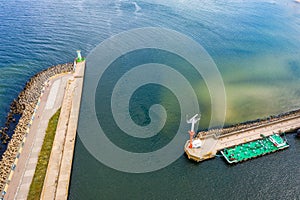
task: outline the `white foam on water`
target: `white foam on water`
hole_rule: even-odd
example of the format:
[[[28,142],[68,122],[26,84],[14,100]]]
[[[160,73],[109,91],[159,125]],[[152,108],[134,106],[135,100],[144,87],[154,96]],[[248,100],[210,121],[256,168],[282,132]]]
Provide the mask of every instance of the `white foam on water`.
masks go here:
[[[135,12],[133,13],[136,13],[140,11],[141,9],[141,7],[135,2],[133,2],[133,3],[135,7]]]

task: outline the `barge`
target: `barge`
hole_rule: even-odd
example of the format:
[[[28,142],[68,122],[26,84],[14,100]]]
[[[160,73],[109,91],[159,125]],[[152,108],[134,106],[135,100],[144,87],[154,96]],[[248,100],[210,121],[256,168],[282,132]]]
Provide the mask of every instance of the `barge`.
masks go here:
[[[244,161],[271,153],[280,150],[285,149],[289,147],[287,141],[277,134],[274,134],[267,137],[266,138],[263,134],[261,139],[257,140],[235,146],[230,148],[226,148],[223,150],[221,150],[221,154],[223,155],[227,162],[231,164],[240,162]]]

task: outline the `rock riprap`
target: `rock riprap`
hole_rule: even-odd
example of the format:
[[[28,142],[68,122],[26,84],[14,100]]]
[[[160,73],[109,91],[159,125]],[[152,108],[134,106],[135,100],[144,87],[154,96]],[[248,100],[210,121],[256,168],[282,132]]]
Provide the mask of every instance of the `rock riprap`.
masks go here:
[[[0,140],[4,143],[9,142],[6,151],[4,152],[0,161],[0,192],[4,189],[7,179],[13,165],[19,149],[22,142],[31,119],[45,83],[49,78],[59,74],[70,72],[73,70],[73,63],[68,63],[66,64],[61,64],[53,66],[38,73],[31,78],[26,84],[23,90],[19,94],[17,98],[11,103],[10,110],[7,116],[5,127],[0,128]],[[7,133],[12,123],[16,123],[17,119],[13,116],[21,116],[16,126],[15,125],[14,133],[10,139]]]

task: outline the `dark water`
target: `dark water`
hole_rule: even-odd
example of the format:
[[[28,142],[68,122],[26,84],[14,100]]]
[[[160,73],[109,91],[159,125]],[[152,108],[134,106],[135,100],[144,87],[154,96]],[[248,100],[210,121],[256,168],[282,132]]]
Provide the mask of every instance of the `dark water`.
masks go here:
[[[299,164],[300,158],[299,151],[300,147],[299,140],[295,140],[293,136],[288,136],[287,138],[291,144],[289,149],[232,166],[226,164],[222,158],[218,158],[201,163],[190,162],[184,155],[171,165],[161,170],[155,172],[143,174],[137,174],[123,173],[109,168],[95,160],[86,150],[83,146],[80,140],[77,140],[70,193],[69,199],[176,199],[276,199],[299,199],[300,194],[299,187],[300,182],[299,173],[300,175]]]
[[[39,71],[57,63],[71,62],[75,56],[75,50],[81,49],[83,55],[87,55],[96,45],[113,35],[134,28],[154,26],[172,29],[185,34],[201,44],[214,59],[222,75],[225,85],[227,97],[227,108],[226,123],[229,124],[300,108],[300,77],[300,5],[290,0],[278,1],[269,0],[255,1],[230,0],[226,1],[160,1],[156,0],[150,1],[68,1],[43,0],[13,1],[0,1],[0,124],[4,124],[10,102],[15,98],[30,77]],[[144,174],[129,174],[113,170],[95,160],[86,150],[79,139],[77,139],[70,191],[70,199],[225,199],[299,199],[300,194],[299,141],[288,135],[291,147],[287,150],[234,166],[228,166],[219,158],[198,164],[188,161],[184,155],[171,165],[158,171]],[[137,124],[147,123],[147,112],[132,102],[133,113],[138,113],[133,118]],[[156,149],[166,143],[165,138],[157,138],[153,143]],[[141,95],[149,96],[148,92],[139,91]],[[126,142],[122,140],[119,145],[125,148]],[[203,99],[202,111],[208,102]],[[154,98],[150,101],[159,101],[160,98]],[[101,105],[97,110],[101,114]],[[136,101],[140,101],[137,94]],[[202,127],[206,124],[204,119]],[[207,114],[204,118],[210,118]]]

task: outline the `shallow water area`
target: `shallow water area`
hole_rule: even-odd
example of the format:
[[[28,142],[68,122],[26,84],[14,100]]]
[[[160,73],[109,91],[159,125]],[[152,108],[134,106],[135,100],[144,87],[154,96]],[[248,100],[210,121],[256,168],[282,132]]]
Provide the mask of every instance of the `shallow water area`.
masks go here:
[[[118,0],[99,1],[93,0],[78,1],[36,0],[15,1],[0,2],[0,124],[3,125],[11,102],[22,89],[29,78],[38,72],[52,65],[60,63],[72,62],[76,54],[76,50],[80,49],[85,56],[102,41],[118,33],[135,28],[150,27],[163,27],[183,33],[203,46],[213,59],[221,74],[225,85],[227,100],[226,125],[264,117],[300,108],[300,77],[300,4],[290,0],[257,0],[251,1],[237,0],[215,1],[209,0],[195,1],[149,0],[140,1]],[[286,136],[291,146],[286,150],[232,166],[227,165],[222,159],[218,158],[201,163],[190,162],[184,154],[168,167],[149,173],[135,174],[119,172],[104,165],[91,156],[77,137],[69,199],[189,199],[193,198],[224,199],[225,195],[229,199],[294,199],[300,196],[300,178],[299,157],[300,141],[291,134]],[[118,132],[118,128],[113,127],[114,134],[110,139],[120,147],[138,152],[155,150],[160,148],[171,140],[178,123],[177,113],[178,107],[173,95],[164,88],[151,85],[139,89],[130,103],[132,118],[137,124],[142,125],[149,123],[148,106],[162,102],[171,114],[164,133],[143,143]],[[193,80],[198,91],[200,109],[203,113],[199,129],[206,129],[211,115],[209,95],[202,80]],[[96,112],[101,113],[106,106],[99,104]],[[114,123],[107,121],[106,125],[107,129]],[[148,55],[140,54],[140,60]],[[104,89],[111,87],[107,81],[107,87],[103,85]],[[107,94],[100,98],[110,98]]]

